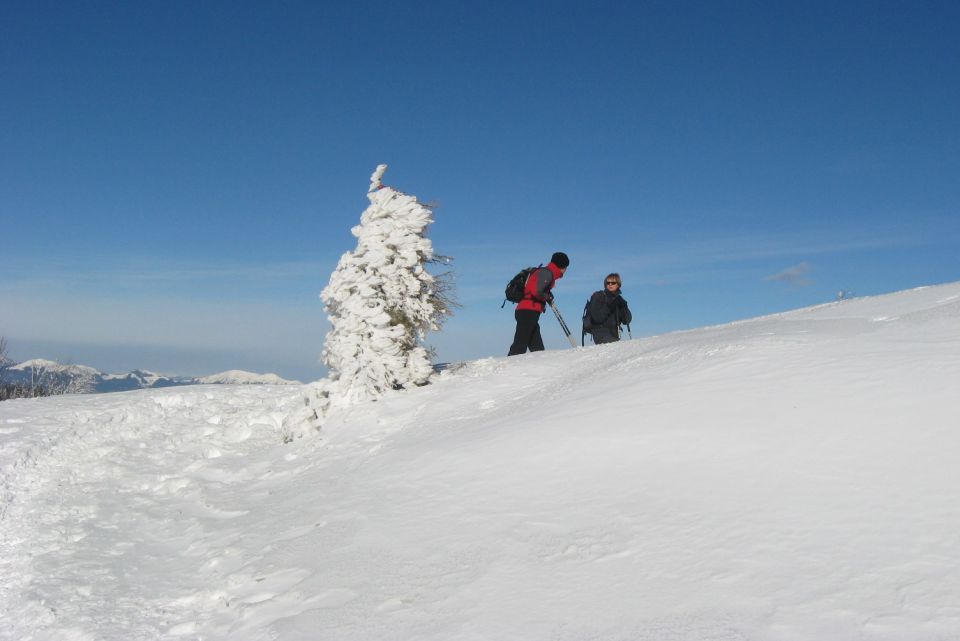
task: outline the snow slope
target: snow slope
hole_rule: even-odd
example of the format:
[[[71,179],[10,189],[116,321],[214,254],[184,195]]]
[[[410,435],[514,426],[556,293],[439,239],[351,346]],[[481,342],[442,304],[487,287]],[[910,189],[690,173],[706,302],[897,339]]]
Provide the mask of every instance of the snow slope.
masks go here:
[[[960,638],[960,517],[956,391],[960,383],[960,282],[612,345],[479,361],[442,373],[433,384],[330,412],[320,433],[310,432],[309,386],[206,386],[3,402],[0,406],[0,639],[485,640],[943,640]],[[512,331],[505,314],[504,346]]]

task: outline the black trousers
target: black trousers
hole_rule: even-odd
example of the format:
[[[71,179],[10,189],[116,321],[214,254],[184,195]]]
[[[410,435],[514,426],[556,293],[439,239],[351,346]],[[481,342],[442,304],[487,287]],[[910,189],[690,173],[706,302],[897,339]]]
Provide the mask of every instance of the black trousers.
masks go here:
[[[523,310],[515,309],[516,328],[513,342],[509,350],[508,355],[516,355],[525,353],[528,349],[532,352],[545,350],[540,331],[539,322],[540,312],[532,310]]]
[[[595,344],[602,344],[620,341],[619,335],[614,333],[610,328],[603,326],[605,327],[598,327],[593,331],[592,336]]]

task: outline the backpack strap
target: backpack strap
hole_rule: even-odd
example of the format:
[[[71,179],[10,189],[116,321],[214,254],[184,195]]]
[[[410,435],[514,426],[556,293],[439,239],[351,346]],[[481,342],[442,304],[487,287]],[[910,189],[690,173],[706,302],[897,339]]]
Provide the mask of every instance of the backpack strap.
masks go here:
[[[530,271],[524,283],[524,294],[523,299],[529,300],[536,301],[532,294],[528,295],[526,289],[526,285],[527,281],[536,274],[540,269],[544,268],[542,263],[535,268],[530,268]],[[547,301],[537,301],[541,302],[545,305]]]

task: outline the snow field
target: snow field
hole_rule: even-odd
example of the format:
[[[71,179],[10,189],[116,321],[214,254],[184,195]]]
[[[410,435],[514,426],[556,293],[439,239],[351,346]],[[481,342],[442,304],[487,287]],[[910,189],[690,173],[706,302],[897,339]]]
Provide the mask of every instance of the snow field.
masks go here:
[[[49,402],[9,401],[21,411],[20,418],[4,421],[0,442],[0,459],[4,468],[3,493],[3,603],[12,603],[19,587],[10,580],[20,576],[29,580],[29,590],[24,592],[28,627],[4,638],[30,638],[29,629],[40,630],[64,618],[76,618],[98,632],[93,637],[81,634],[76,638],[131,638],[128,617],[136,619],[136,628],[155,638],[169,606],[153,594],[171,587],[170,595],[206,593],[200,584],[184,591],[171,588],[192,576],[201,581],[217,566],[217,560],[235,553],[229,543],[242,537],[238,532],[217,532],[217,525],[247,514],[239,488],[290,474],[265,461],[245,465],[245,451],[280,445],[289,417],[302,415],[303,399],[299,388],[285,387],[252,389],[234,385],[228,391],[206,386],[104,395],[52,397]]]
[[[960,477],[954,458],[960,442],[952,400],[960,380],[960,284],[949,284],[607,346],[476,361],[446,372],[425,387],[388,393],[375,402],[329,409],[319,434],[313,428],[310,387],[196,387],[0,404],[1,521],[0,637],[23,639],[437,639],[665,640],[939,640],[960,638],[960,506],[954,496]]]

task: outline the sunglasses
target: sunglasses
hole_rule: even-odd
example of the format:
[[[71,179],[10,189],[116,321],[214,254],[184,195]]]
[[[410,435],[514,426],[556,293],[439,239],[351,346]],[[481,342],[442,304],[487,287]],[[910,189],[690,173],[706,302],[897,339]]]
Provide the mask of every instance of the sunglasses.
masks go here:
[[[605,285],[609,286],[612,285],[618,285],[620,284],[615,281],[607,281],[606,280]]]

